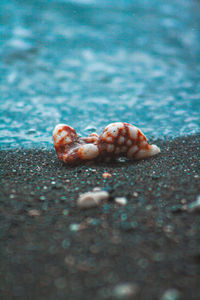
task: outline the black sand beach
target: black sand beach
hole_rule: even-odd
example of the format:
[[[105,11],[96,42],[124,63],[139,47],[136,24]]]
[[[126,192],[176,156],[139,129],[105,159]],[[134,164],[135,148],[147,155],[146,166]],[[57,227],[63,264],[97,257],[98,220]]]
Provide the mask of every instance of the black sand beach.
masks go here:
[[[154,158],[137,162],[120,162],[109,164],[94,164],[72,167],[66,166],[59,162],[54,151],[40,150],[0,150],[1,178],[0,201],[0,299],[71,299],[126,299],[130,295],[129,299],[196,300],[200,299],[200,212],[189,212],[188,205],[197,199],[200,192],[199,135],[169,141],[157,141],[156,144],[161,147],[162,153]],[[91,190],[97,186],[110,192],[110,200],[98,208],[80,210],[75,203],[79,194]],[[128,203],[124,206],[117,205],[113,199],[117,196],[127,197]],[[111,178],[101,178],[104,171],[112,174]],[[120,285],[126,283],[131,285],[124,287]]]

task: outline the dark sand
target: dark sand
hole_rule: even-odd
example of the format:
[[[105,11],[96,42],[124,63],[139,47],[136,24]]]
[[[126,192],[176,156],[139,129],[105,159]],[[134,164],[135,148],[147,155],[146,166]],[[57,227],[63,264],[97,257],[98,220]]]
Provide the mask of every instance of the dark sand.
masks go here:
[[[66,166],[58,161],[54,151],[30,150],[0,151],[1,170],[0,215],[0,299],[18,299],[23,300],[54,299],[117,299],[115,287],[122,283],[134,283],[131,299],[160,300],[166,290],[173,288],[180,292],[180,297],[171,299],[185,299],[189,300],[200,299],[200,212],[189,213],[186,205],[196,200],[199,193],[200,174],[199,155],[200,151],[199,136],[190,137],[177,139],[173,141],[157,142],[162,150],[161,154],[146,161],[105,164],[96,164],[73,167]],[[97,186],[107,189],[110,193],[111,199],[100,207],[82,211],[75,206],[79,193],[88,191]],[[125,206],[116,205],[113,201],[114,196],[125,196],[129,203]],[[112,174],[112,178],[103,179],[102,175],[106,170]],[[29,215],[32,209],[37,209],[40,215],[34,217]],[[77,232],[77,226],[72,224],[81,224],[81,228]]]

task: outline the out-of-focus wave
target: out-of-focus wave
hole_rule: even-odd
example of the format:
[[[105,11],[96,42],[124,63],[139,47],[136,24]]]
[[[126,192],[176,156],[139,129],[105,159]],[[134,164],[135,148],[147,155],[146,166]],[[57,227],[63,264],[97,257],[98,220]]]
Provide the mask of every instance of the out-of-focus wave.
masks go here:
[[[172,137],[199,132],[200,96],[200,1],[188,0],[151,1],[85,0],[68,1],[64,0],[9,1],[1,0],[0,7],[1,26],[0,69],[0,147],[27,147],[35,145],[52,145],[52,130],[56,123],[66,123],[76,128],[80,134],[87,134],[94,131],[100,132],[102,128],[110,122],[123,121],[132,123],[140,127],[146,135],[155,138]]]

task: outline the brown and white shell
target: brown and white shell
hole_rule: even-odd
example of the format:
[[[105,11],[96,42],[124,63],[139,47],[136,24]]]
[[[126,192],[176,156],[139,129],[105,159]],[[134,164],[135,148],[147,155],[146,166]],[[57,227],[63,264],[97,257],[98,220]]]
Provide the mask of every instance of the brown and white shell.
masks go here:
[[[59,158],[66,163],[74,163],[91,160],[100,159],[106,160],[115,158],[120,156],[124,156],[130,159],[140,159],[150,157],[160,152],[160,149],[155,145],[148,144],[147,139],[140,129],[130,124],[122,122],[116,122],[108,125],[99,137],[95,132],[86,137],[82,138],[77,135],[76,130],[66,124],[60,124],[56,126],[53,133],[54,145]]]

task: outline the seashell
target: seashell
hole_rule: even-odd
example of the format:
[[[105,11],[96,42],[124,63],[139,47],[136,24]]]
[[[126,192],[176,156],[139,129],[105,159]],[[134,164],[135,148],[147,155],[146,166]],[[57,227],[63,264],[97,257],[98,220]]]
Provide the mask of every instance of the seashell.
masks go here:
[[[79,163],[83,161],[89,161],[98,159],[108,161],[117,157],[122,156],[137,160],[153,156],[160,153],[160,149],[155,145],[148,144],[147,139],[140,129],[133,125],[123,122],[108,124],[100,136],[94,132],[87,137],[79,137],[73,128],[64,124],[58,124],[55,128],[53,132],[54,146],[60,160],[68,164]]]

